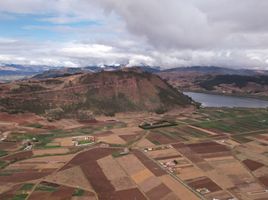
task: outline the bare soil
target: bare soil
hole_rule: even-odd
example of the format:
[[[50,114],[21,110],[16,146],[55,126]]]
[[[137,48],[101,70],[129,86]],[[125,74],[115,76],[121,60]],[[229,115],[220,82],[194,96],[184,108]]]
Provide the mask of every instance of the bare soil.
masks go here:
[[[243,161],[242,161],[245,166],[251,171],[254,171],[264,166],[265,165],[261,163],[253,160],[247,159]]]
[[[141,152],[139,151],[134,151],[134,155],[151,171],[155,176],[161,176],[166,174],[167,173],[154,162],[147,157]]]
[[[186,181],[188,185],[196,190],[196,189],[203,188],[207,188],[210,192],[214,192],[222,190],[217,184],[210,179],[206,177],[202,177],[200,178]]]

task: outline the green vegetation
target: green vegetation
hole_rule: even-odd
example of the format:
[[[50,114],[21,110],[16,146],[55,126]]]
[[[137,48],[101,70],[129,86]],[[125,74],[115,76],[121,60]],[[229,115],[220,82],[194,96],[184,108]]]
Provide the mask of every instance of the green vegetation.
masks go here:
[[[35,184],[31,183],[26,183],[19,189],[22,191],[29,191],[33,188]]]
[[[83,141],[78,141],[78,145],[82,145],[91,144],[94,142],[87,140],[81,140]]]
[[[38,123],[31,123],[33,124],[29,124],[28,127],[38,128],[42,128],[44,126]]]
[[[262,86],[267,85],[268,85],[268,76],[250,76],[232,75],[219,75],[217,76],[211,78],[211,79],[200,82],[199,85],[207,90],[213,90],[215,85],[216,86],[217,86],[221,84],[233,84],[237,87],[241,88],[244,87],[250,82],[262,85]]]
[[[222,132],[226,132],[228,133],[235,134],[253,131],[263,130],[264,129],[268,129],[268,112],[262,113],[257,112],[253,113],[253,111],[251,114],[247,114],[243,116],[236,115],[236,116],[232,115],[228,118],[226,117],[226,113],[223,119],[219,119],[215,120],[205,121],[194,123],[193,124],[193,125],[198,126],[202,128],[211,129]]]
[[[7,155],[7,152],[3,150],[0,150],[0,157]]]
[[[156,145],[161,145],[161,143],[155,140],[152,140],[151,142]]]
[[[113,152],[112,155],[114,158],[120,157],[125,155],[127,154],[122,154],[121,151],[116,151],[118,152]]]
[[[9,164],[4,161],[0,160],[0,169],[5,167]]]
[[[163,120],[162,121],[158,121],[150,124],[146,122],[138,126],[141,128],[146,129],[152,129],[166,127],[172,126],[176,126],[178,124],[175,122]]]
[[[36,188],[37,191],[40,191],[53,192],[57,191],[57,188],[52,186],[44,185],[40,184],[42,185],[38,185]]]
[[[83,196],[85,192],[83,189],[78,188],[77,187],[72,195],[73,196]]]
[[[15,195],[12,199],[13,200],[26,200],[26,199],[28,196],[28,194],[19,194]]]

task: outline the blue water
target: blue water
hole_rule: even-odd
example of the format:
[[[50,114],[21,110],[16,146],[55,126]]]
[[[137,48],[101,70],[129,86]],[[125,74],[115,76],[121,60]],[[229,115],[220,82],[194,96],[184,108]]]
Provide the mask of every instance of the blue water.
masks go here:
[[[238,97],[219,95],[210,94],[191,92],[184,92],[184,94],[189,96],[194,100],[202,104],[203,107],[227,107],[234,108],[232,107],[251,108],[264,108],[268,107],[268,101],[256,99],[254,98]]]

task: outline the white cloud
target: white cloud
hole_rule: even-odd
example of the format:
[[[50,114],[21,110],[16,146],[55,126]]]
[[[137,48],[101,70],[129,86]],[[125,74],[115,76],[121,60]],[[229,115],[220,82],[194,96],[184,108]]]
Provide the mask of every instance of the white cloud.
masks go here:
[[[40,41],[34,41],[17,38],[1,38],[0,32],[0,62],[14,62],[72,66],[81,66],[102,63],[118,63],[122,62],[134,65],[141,63],[166,67],[172,67],[198,65],[209,65],[233,67],[260,68],[268,69],[268,20],[268,0],[262,0],[186,0],[100,0],[96,1],[90,0],[0,0],[0,16],[12,17],[12,13],[19,14],[42,14],[42,18],[38,20],[52,23],[57,26],[30,25],[25,27],[28,31],[39,30],[49,30],[65,35],[70,36],[69,41],[58,42]],[[69,23],[77,23],[86,21],[91,22],[95,21],[100,22],[102,26],[82,26],[76,27],[68,26]]]

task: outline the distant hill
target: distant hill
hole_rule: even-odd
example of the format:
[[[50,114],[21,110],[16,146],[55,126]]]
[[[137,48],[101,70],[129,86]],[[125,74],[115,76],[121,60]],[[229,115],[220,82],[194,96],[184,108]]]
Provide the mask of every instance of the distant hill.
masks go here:
[[[243,75],[247,76],[258,75],[268,75],[268,71],[264,70],[259,70],[241,69],[235,69],[227,68],[212,66],[194,66],[190,67],[183,67],[168,69],[160,71],[163,73],[195,73],[200,75],[209,74],[234,75]]]
[[[104,71],[116,71],[121,70],[129,67],[126,67],[122,65],[105,65],[101,66],[89,66],[81,68],[64,68],[56,69],[45,71],[41,73],[34,76],[32,77],[35,79],[41,79],[52,78],[68,76],[80,73],[85,73],[83,72],[90,73],[96,73]],[[160,72],[160,68],[147,66],[138,66],[139,69],[144,72],[155,73]]]
[[[193,103],[188,97],[179,92],[160,78],[159,76],[148,73],[130,69],[115,71],[106,71],[95,73],[85,73],[56,78],[43,79],[39,80],[35,79],[14,82],[0,85],[0,105],[2,109],[18,111],[27,111],[42,114],[54,109],[59,109],[66,115],[71,114],[80,110],[89,110],[97,114],[104,114],[111,115],[118,112],[135,111],[150,111],[159,113],[163,113],[174,108],[189,106]]]

